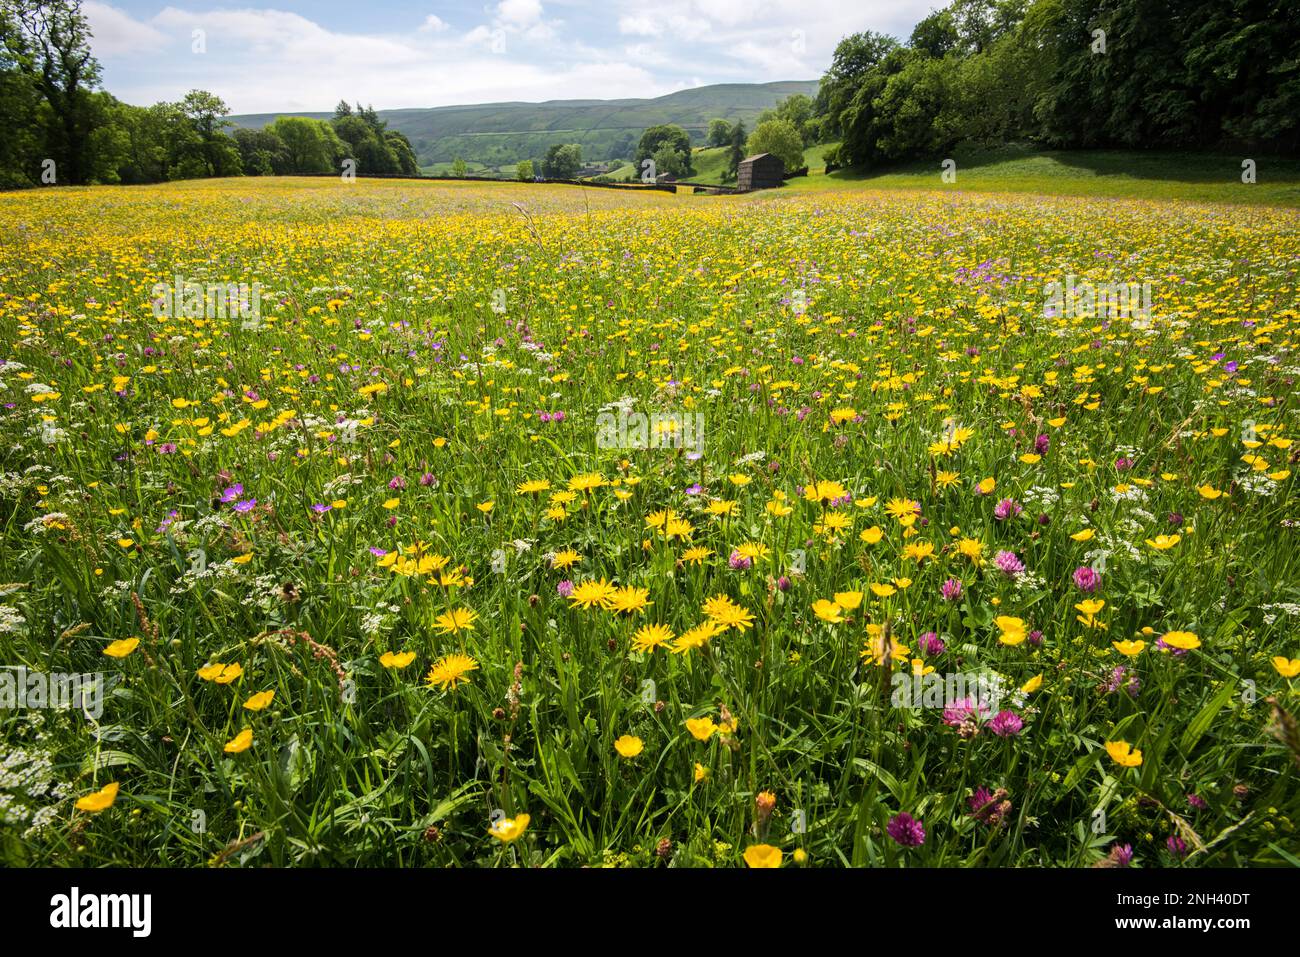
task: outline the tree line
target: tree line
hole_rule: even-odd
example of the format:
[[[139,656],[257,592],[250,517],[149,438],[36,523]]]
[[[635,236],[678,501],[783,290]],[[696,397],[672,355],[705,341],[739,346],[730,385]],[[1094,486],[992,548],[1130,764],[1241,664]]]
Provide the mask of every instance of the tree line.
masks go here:
[[[0,138],[0,187],[58,184],[114,183],[137,184],[189,178],[344,171],[350,159],[356,172],[418,174],[414,150],[405,135],[388,129],[373,108],[340,102],[331,121],[282,116],[262,130],[236,129],[230,132],[229,109],[216,94],[194,89],[179,101],[140,107],[124,103],[98,87],[102,72],[90,49],[91,34],[79,0],[0,0],[0,115],[5,135]]]
[[[836,165],[869,166],[941,154],[961,143],[984,145],[1023,142],[1050,148],[1237,149],[1287,153],[1300,149],[1300,21],[1286,0],[956,0],[918,23],[905,42],[870,30],[841,40],[815,99],[796,94],[760,116],[753,131],[720,117],[709,122],[706,144],[727,149],[725,179],[733,179],[744,156],[765,152],[778,156],[789,171],[801,167],[807,146],[839,141],[825,158]],[[203,90],[147,107],[127,105],[99,87],[101,74],[80,0],[0,0],[0,187],[58,183],[145,183],[195,177],[344,171],[419,174],[412,143],[369,108],[341,102],[330,120],[282,116],[261,130],[232,129],[223,100]],[[645,130],[635,148],[636,176],[648,169],[683,180],[695,172],[689,133],[667,123]],[[573,178],[582,165],[581,146],[556,143],[541,160],[519,163],[517,177]]]
[[[988,145],[1025,141],[1048,148],[1211,149],[1246,148],[1285,153],[1300,148],[1300,18],[1288,0],[957,0],[919,22],[905,43],[875,32],[857,33],[840,41],[814,104],[820,136],[841,142],[829,159],[839,164],[864,166],[938,155],[961,142]]]

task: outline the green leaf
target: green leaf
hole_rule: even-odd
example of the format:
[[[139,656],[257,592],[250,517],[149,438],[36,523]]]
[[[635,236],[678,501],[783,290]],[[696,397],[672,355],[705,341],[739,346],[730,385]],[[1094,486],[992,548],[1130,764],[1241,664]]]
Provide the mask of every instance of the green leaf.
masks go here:
[[[892,774],[866,758],[855,758],[854,763],[876,777],[890,792],[897,801],[903,801],[903,790],[897,780]]]
[[[1084,756],[1078,760],[1066,777],[1063,786],[1067,792],[1078,784],[1100,757],[1103,751],[1099,749]]]
[[[1235,682],[1225,681],[1217,693],[1193,719],[1185,730],[1179,744],[1184,755],[1188,755],[1195,746],[1235,691]]]
[[[81,770],[82,774],[92,774],[96,771],[112,767],[125,766],[133,766],[143,769],[146,767],[142,761],[130,753],[110,750],[88,755],[83,762]]]

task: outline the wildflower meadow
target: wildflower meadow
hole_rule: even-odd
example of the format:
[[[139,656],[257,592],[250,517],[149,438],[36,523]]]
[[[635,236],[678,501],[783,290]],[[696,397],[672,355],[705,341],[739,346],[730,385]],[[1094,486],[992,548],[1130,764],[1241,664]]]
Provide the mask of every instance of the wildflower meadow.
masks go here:
[[[1296,495],[1300,321],[1300,211],[1282,207],[944,191],[871,190],[867,184],[722,197],[543,185],[278,178],[38,190],[0,195],[0,861],[43,866],[1172,867],[1300,866],[1300,509]]]

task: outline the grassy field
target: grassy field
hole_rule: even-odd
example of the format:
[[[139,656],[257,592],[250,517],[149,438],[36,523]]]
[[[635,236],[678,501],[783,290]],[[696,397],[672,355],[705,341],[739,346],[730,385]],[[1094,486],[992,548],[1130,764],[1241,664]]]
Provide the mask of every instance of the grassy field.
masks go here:
[[[1228,193],[1277,189],[1263,163],[1258,187],[1140,180],[1143,199],[974,192],[979,168],[960,167],[957,191],[902,189],[909,172],[870,182],[815,176],[779,191],[722,198],[530,185],[296,179],[208,181],[133,188],[52,188],[0,196],[0,658],[1,861],[10,866],[1186,866],[1295,866],[1300,802],[1300,513],[1296,499],[1300,212],[1280,207],[1149,201],[1176,186]],[[58,677],[89,676],[78,709],[52,709]],[[1004,189],[1053,180],[1034,158]],[[1093,172],[1099,189],[1132,174]]]
[[[1162,200],[1183,200],[1300,207],[1300,160],[1256,157],[1256,183],[1242,183],[1242,156],[1105,151],[1043,152],[1020,147],[983,151],[954,151],[956,180],[944,183],[940,159],[869,173],[858,170],[841,170],[824,177],[813,176],[789,184],[793,190],[814,190],[847,187],[858,189],[940,189],[952,191],[1007,192]]]

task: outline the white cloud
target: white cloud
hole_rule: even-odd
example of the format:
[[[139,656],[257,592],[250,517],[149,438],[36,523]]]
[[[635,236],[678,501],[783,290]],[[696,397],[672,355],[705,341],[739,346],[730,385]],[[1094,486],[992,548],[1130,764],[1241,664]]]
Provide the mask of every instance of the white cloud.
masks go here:
[[[459,26],[437,14],[391,12],[368,21],[336,21],[268,8],[165,7],[152,16],[132,15],[102,0],[88,0],[84,5],[95,35],[92,47],[103,65],[105,87],[129,103],[175,101],[191,88],[208,89],[222,97],[235,112],[329,111],[341,96],[386,108],[547,99],[650,97],[699,84],[816,78],[824,71],[840,38],[870,28],[903,36],[940,0],[874,0],[868,5],[832,0],[654,0],[545,0],[478,0],[479,24]],[[191,53],[191,30],[206,31],[206,54]],[[383,30],[359,26],[363,22],[383,23]]]
[[[497,6],[497,17],[506,24],[521,28],[530,26],[538,22],[541,18],[543,10],[542,5],[538,0],[503,0]]]
[[[165,34],[146,23],[134,20],[130,15],[110,5],[89,0],[82,7],[91,28],[94,52],[98,58],[139,55],[158,51],[166,44],[167,38]]]
[[[624,16],[619,19],[618,26],[621,33],[626,35],[658,37],[662,35],[663,30],[660,24],[648,16]]]

